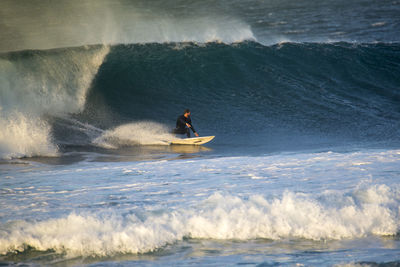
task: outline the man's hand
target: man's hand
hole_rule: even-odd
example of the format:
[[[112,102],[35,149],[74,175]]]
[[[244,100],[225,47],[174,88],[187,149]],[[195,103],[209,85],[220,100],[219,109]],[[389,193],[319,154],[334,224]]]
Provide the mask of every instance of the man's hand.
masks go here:
[[[191,125],[187,123],[186,122],[186,126],[189,128],[191,128]]]
[[[197,132],[195,133],[194,133],[197,138],[199,135]]]

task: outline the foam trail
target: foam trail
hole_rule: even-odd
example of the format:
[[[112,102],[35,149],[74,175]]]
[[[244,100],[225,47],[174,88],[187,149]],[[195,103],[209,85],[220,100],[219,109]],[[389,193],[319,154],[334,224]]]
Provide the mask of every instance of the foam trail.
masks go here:
[[[174,135],[170,133],[167,127],[161,124],[153,122],[148,122],[144,121],[140,122],[126,124],[122,125],[110,130],[104,131],[104,133],[98,137],[93,140],[93,144],[106,148],[117,148],[122,146],[143,145],[167,145],[169,140],[170,141],[177,138]]]
[[[0,239],[0,253],[4,254],[13,251],[22,251],[28,246],[41,250],[53,249],[58,252],[65,252],[71,256],[102,256],[123,253],[143,253],[153,251],[171,243],[181,240],[185,237],[230,240],[244,240],[262,238],[278,240],[287,238],[319,240],[335,240],[364,237],[370,235],[396,235],[399,230],[399,214],[400,192],[398,187],[389,188],[385,185],[375,185],[348,193],[326,192],[318,196],[290,192],[286,192],[282,196],[268,199],[260,195],[253,196],[248,199],[243,199],[233,195],[222,195],[217,193],[195,206],[153,213],[149,211],[138,217],[134,214],[120,215],[71,214],[66,217],[33,223],[25,221],[11,222],[1,226]]]
[[[56,155],[57,149],[52,142],[49,125],[46,120],[46,116],[64,116],[70,113],[76,113],[82,111],[86,100],[86,95],[92,80],[109,49],[108,47],[98,47],[96,48],[83,48],[47,51],[37,51],[14,54],[6,54],[0,58],[0,67],[1,71],[0,82],[0,127],[2,131],[0,135],[0,158],[8,158],[39,155]]]

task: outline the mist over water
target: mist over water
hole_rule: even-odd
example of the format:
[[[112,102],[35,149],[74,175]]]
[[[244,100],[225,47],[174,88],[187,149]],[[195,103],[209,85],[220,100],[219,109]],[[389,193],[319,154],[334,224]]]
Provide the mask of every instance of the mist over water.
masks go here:
[[[46,49],[60,47],[67,47],[91,44],[145,43],[154,42],[183,42],[187,41],[206,42],[214,41],[233,42],[255,38],[249,25],[240,19],[232,16],[221,14],[216,10],[211,9],[207,12],[192,10],[193,14],[187,14],[176,9],[176,3],[164,3],[156,1],[87,1],[77,2],[64,1],[45,3],[41,1],[26,1],[16,2],[7,0],[2,2],[1,23],[5,30],[4,35],[8,36],[1,45],[0,51],[32,49]]]
[[[339,41],[356,42],[399,42],[398,28],[400,21],[397,15],[400,10],[400,5],[397,1],[389,0],[380,1],[378,5],[375,1],[359,0],[350,2],[342,0],[328,0],[316,2],[311,0],[299,1],[284,0],[258,1],[249,0],[243,1],[160,1],[134,1],[124,0],[110,1],[106,0],[92,1],[68,1],[46,2],[35,0],[31,1],[27,0],[19,1],[5,0],[1,2],[0,23],[3,37],[0,46],[0,52],[14,50],[37,49],[78,46],[90,44],[104,44],[193,41],[198,42],[218,41],[227,42],[235,42],[253,38],[266,45],[282,42],[335,42]]]

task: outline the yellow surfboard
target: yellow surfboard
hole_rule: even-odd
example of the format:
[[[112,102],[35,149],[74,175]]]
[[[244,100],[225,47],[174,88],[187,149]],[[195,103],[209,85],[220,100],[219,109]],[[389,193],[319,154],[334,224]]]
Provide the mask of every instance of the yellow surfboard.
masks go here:
[[[170,144],[173,145],[202,145],[212,140],[216,136],[207,136],[203,137],[199,137],[180,139],[176,139],[171,141]]]

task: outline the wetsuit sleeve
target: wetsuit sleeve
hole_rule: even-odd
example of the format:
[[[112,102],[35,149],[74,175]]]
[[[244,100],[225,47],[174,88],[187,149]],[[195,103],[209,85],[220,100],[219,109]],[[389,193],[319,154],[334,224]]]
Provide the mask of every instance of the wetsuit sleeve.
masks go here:
[[[191,120],[191,118],[189,118],[188,122],[191,126],[190,129],[194,132],[192,133],[196,133],[196,131],[193,126]]]

